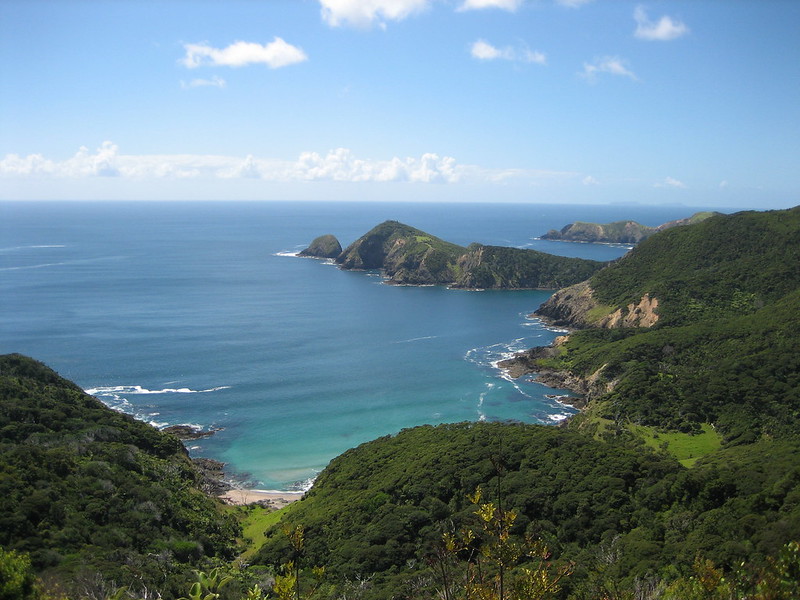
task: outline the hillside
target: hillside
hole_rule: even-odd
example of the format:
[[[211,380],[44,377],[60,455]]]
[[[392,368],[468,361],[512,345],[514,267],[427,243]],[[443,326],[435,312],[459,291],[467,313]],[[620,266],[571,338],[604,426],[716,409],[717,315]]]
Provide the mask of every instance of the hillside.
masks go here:
[[[555,289],[585,279],[602,267],[604,263],[581,259],[560,257],[532,250],[472,244],[467,248],[447,242],[422,231],[395,221],[386,221],[371,230],[344,249],[335,260],[344,269],[381,269],[390,283],[409,285],[446,285],[454,288],[477,289]],[[315,244],[311,245],[302,255],[313,255]]]
[[[68,591],[111,589],[112,585],[131,585],[133,589],[158,586],[165,598],[181,595],[192,570],[212,559],[232,559],[238,525],[220,512],[218,504],[199,489],[200,478],[178,439],[110,409],[40,363],[20,355],[0,355],[0,495],[3,499],[0,511],[0,548],[28,553],[34,569],[52,586]]]
[[[457,260],[465,252],[465,248],[442,240],[422,231],[395,221],[387,221],[372,229],[347,247],[335,260],[343,269],[382,269],[391,282],[401,284],[448,284],[456,279],[458,269]]]
[[[697,223],[719,213],[705,211],[696,213],[687,218],[668,222],[656,227],[651,227],[632,221],[620,221],[604,224],[585,222],[577,222],[568,224],[560,230],[551,230],[541,236],[541,239],[579,242],[636,244],[649,237],[655,233],[672,227]]]
[[[580,386],[597,401],[590,411],[599,417],[695,431],[703,423],[713,423],[729,442],[786,434],[796,431],[800,406],[800,341],[796,334],[800,320],[800,208],[788,210],[718,216],[691,226],[669,229],[651,237],[618,262],[592,276],[587,282],[558,292],[535,313],[563,324],[584,328],[552,350],[527,352],[506,365],[516,364],[515,372],[534,372]]]
[[[681,573],[689,573],[698,553],[731,570],[743,562],[763,566],[765,557],[778,554],[784,544],[800,536],[800,472],[797,468],[800,446],[797,441],[765,441],[743,448],[733,448],[710,455],[688,470],[667,454],[653,452],[624,431],[598,439],[581,431],[542,426],[481,423],[419,427],[361,445],[335,459],[323,472],[306,498],[286,511],[280,525],[274,527],[254,561],[277,566],[297,555],[282,531],[304,528],[303,565],[326,565],[326,583],[339,593],[358,593],[361,598],[434,598],[444,587],[448,573],[454,582],[464,582],[470,560],[469,544],[461,552],[446,553],[447,536],[466,530],[481,532],[475,506],[468,497],[480,487],[493,509],[516,512],[509,539],[522,549],[525,537],[545,543],[551,552],[548,573],[571,564],[573,573],[562,582],[562,591],[544,598],[627,598],[643,579],[672,581]],[[538,562],[518,555],[511,564],[520,564],[509,579]],[[474,552],[491,541],[478,532],[471,546]],[[491,554],[481,554],[483,562],[483,569],[492,570]],[[696,596],[676,595],[683,600]]]
[[[331,578],[346,588],[348,582],[369,581],[361,591],[363,598],[432,597],[447,587],[446,575],[462,581],[470,574],[469,544],[460,547],[450,532],[476,527],[476,509],[466,498],[480,485],[492,502],[495,518],[503,518],[499,505],[517,513],[509,533],[521,549],[524,535],[545,542],[552,552],[548,574],[570,563],[574,570],[552,597],[566,598],[656,597],[667,588],[665,598],[797,597],[800,554],[785,545],[800,538],[800,307],[800,209],[721,216],[654,234],[627,256],[581,284],[561,291],[537,313],[587,328],[558,339],[552,347],[532,350],[506,363],[519,373],[531,372],[553,385],[568,386],[588,394],[586,409],[564,428],[482,423],[417,428],[365,444],[331,461],[306,499],[284,515],[283,524],[306,526],[305,561],[329,565]],[[291,554],[284,538],[274,529],[258,557],[266,564],[280,564]],[[793,563],[770,583],[755,583],[777,554]],[[516,556],[517,574],[541,564]],[[478,533],[477,544],[497,548]],[[463,549],[448,555],[442,544]],[[704,589],[691,587],[708,575]]]

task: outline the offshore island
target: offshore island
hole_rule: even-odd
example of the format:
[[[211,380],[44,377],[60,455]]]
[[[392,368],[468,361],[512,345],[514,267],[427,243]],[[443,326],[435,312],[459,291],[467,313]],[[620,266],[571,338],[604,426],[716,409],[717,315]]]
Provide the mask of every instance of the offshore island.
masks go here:
[[[169,598],[190,597],[263,598],[267,589],[279,597],[437,598],[488,597],[570,599],[605,598],[800,598],[800,248],[800,209],[720,215],[653,233],[620,259],[609,264],[545,258],[519,250],[476,245],[459,247],[395,222],[385,222],[333,258],[344,268],[383,269],[390,283],[447,285],[468,288],[560,288],[535,314],[571,330],[549,347],[526,350],[503,365],[515,374],[548,377],[583,394],[584,410],[560,427],[501,423],[466,423],[416,427],[360,445],[333,459],[304,498],[278,511],[257,505],[230,509],[215,497],[178,438],[111,410],[39,362],[19,355],[0,356],[0,491],[3,495],[0,568],[15,598]]]

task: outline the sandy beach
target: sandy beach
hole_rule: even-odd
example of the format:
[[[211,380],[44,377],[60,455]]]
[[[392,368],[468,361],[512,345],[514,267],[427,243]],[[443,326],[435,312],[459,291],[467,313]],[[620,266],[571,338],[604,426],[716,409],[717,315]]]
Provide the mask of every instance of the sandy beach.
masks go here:
[[[243,505],[261,502],[266,502],[278,508],[280,508],[302,498],[303,492],[291,492],[271,491],[252,489],[232,489],[225,492],[219,496],[224,502],[234,505]]]

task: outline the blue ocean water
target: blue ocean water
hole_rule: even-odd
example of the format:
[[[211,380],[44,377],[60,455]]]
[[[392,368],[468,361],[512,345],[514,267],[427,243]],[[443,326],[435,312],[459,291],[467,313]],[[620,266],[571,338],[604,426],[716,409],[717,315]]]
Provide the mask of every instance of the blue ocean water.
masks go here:
[[[669,207],[485,204],[234,202],[0,202],[0,353],[21,352],[42,361],[112,406],[159,426],[184,423],[218,431],[212,436],[189,444],[192,454],[224,460],[233,474],[263,489],[292,489],[306,485],[334,456],[360,443],[416,425],[481,419],[555,423],[575,411],[552,396],[565,393],[525,380],[511,381],[492,364],[512,352],[549,343],[558,332],[527,316],[552,293],[545,291],[458,291],[435,287],[386,286],[377,273],[345,272],[326,262],[293,256],[319,234],[332,233],[346,246],[378,223],[393,218],[464,246],[471,242],[532,248],[556,254],[608,260],[622,256],[627,247],[543,241],[535,237],[576,220],[606,222],[629,218],[651,226],[689,215],[697,209]]]

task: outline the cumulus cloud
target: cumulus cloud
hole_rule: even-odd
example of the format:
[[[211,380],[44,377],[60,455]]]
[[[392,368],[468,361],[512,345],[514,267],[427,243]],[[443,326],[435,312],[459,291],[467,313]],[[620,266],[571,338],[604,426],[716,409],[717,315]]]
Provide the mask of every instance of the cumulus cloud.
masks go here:
[[[434,153],[424,153],[417,157],[378,159],[357,157],[349,148],[336,148],[325,153],[303,152],[294,160],[262,158],[251,155],[244,156],[174,154],[170,155],[137,155],[121,154],[116,144],[107,141],[93,152],[82,146],[72,157],[60,161],[33,154],[24,157],[12,154],[0,158],[0,179],[33,180],[85,179],[103,177],[115,177],[122,181],[194,180],[209,181],[258,179],[267,182],[287,183],[320,181],[354,183],[364,182],[375,183],[447,184],[470,183],[506,184],[515,180],[534,185],[552,181],[581,180],[579,173],[529,169],[488,169],[473,165],[459,164],[455,158]]]
[[[495,8],[515,12],[522,4],[524,0],[464,0],[458,10],[460,11],[477,10]]]
[[[399,21],[427,9],[431,3],[431,0],[320,0],[322,18],[330,26],[335,27],[347,25],[359,28],[368,28],[375,24],[385,27],[387,21]]]
[[[667,176],[662,182],[655,183],[653,187],[664,188],[670,188],[685,189],[687,186],[682,182],[672,177]]]
[[[470,52],[473,58],[486,61],[495,60],[505,60],[519,62],[525,62],[546,65],[546,55],[537,51],[532,51],[526,48],[514,48],[510,46],[499,48],[492,45],[484,40],[480,39],[472,44]]]
[[[644,8],[640,5],[635,8],[634,13],[634,18],[637,25],[634,35],[636,38],[649,41],[669,41],[680,37],[688,33],[689,29],[683,22],[674,20],[670,17],[665,15],[655,22],[650,20]]]
[[[113,142],[105,142],[93,153],[83,146],[71,158],[61,161],[50,160],[39,154],[34,154],[23,157],[11,153],[0,160],[0,177],[31,178],[79,178],[113,176],[135,179],[161,178],[184,179],[205,177],[222,179],[255,178],[271,181],[299,181],[390,182],[454,183],[474,168],[458,165],[454,158],[427,152],[420,157],[394,158],[386,160],[363,159],[356,156],[349,149],[339,148],[324,154],[304,152],[294,161],[262,159],[249,155],[244,158],[213,155],[121,155]]]
[[[590,175],[588,175],[582,179],[582,183],[587,186],[592,185],[599,185],[599,181],[597,179]]]
[[[181,81],[181,87],[185,89],[200,87],[216,87],[222,89],[227,85],[225,80],[217,76],[214,76],[209,79],[204,79],[200,78],[191,80],[190,82]]]
[[[639,81],[636,75],[626,66],[626,62],[618,57],[609,56],[596,59],[591,63],[584,63],[584,69],[580,74],[585,78],[591,82],[596,81],[598,75],[603,73],[618,76],[628,77],[635,81]]]
[[[269,68],[276,69],[305,61],[309,59],[302,49],[285,42],[281,37],[275,37],[272,42],[263,45],[258,43],[238,41],[224,48],[214,48],[206,43],[196,44],[183,44],[187,55],[179,62],[188,68],[196,68],[202,66],[221,66],[240,67],[252,64],[266,64]]]
[[[87,147],[83,146],[70,158],[60,162],[47,159],[40,154],[34,154],[23,157],[13,154],[7,155],[0,163],[0,175],[22,177],[33,176],[82,177],[96,176],[105,177],[115,177],[121,174],[117,165],[118,159],[118,147],[110,141],[106,141],[92,154]]]
[[[430,183],[456,183],[460,178],[460,168],[453,157],[442,157],[434,153],[427,153],[418,158],[408,158],[402,159],[395,157],[389,160],[366,160],[355,157],[349,149],[339,148],[329,152],[324,156],[314,152],[303,152],[297,161],[290,166],[291,179],[361,182],[381,182],[404,181]]]

